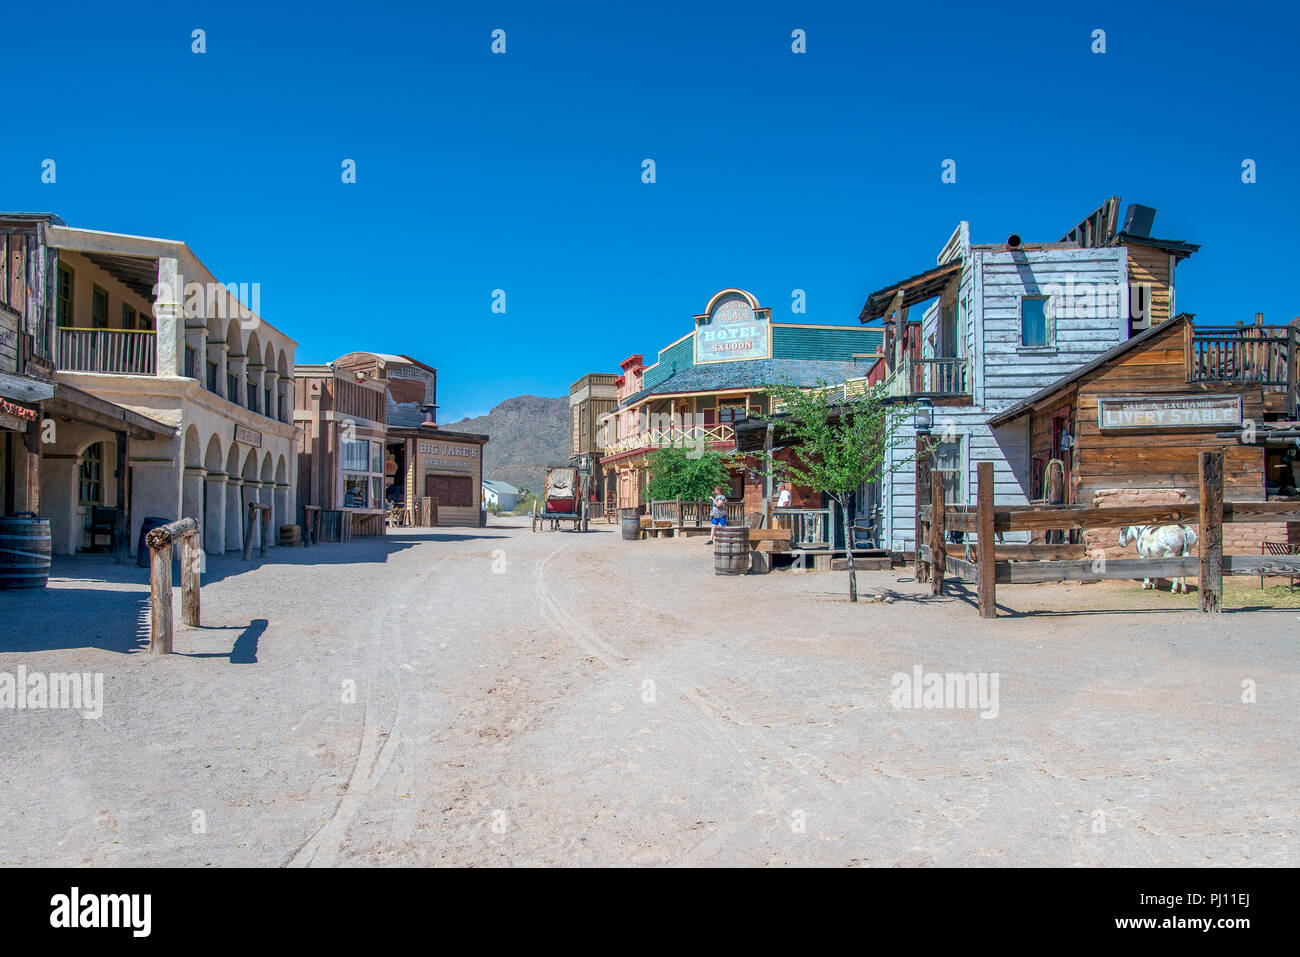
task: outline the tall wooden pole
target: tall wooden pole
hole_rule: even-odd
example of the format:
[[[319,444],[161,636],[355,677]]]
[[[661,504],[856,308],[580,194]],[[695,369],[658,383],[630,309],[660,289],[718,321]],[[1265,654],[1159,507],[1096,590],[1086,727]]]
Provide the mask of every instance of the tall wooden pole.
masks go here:
[[[917,582],[926,581],[926,575],[929,570],[922,558],[921,546],[925,540],[920,508],[931,499],[932,469],[932,458],[927,437],[919,434],[916,438],[915,459],[914,531],[915,554],[914,576]]]
[[[977,471],[978,481],[977,499],[978,519],[978,604],[980,618],[997,618],[995,592],[996,558],[994,510],[994,464],[986,461],[978,463]]]
[[[945,534],[946,530],[945,499],[945,491],[942,481],[932,481],[930,537],[929,545],[931,551],[930,574],[931,594],[935,596],[942,595],[946,568]]]
[[[1224,454],[1222,449],[1200,452],[1199,471],[1200,521],[1199,582],[1198,586],[1199,608],[1202,613],[1214,614],[1222,611],[1223,565],[1223,478]]]
[[[37,406],[37,415],[35,420],[28,423],[25,436],[26,440],[26,510],[36,515],[40,515],[40,501],[41,433],[43,418],[41,407]]]
[[[120,431],[117,435],[116,452],[116,512],[114,542],[115,561],[121,565],[128,561],[130,528],[128,517],[129,437],[128,433]]]

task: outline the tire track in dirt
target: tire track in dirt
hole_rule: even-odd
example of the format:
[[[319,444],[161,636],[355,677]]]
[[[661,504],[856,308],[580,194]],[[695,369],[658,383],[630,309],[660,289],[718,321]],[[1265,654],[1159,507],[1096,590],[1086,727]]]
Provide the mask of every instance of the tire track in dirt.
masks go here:
[[[368,678],[365,709],[356,757],[348,781],[332,815],[302,844],[286,863],[287,867],[335,867],[343,862],[341,851],[349,826],[360,808],[392,764],[400,737],[398,730],[403,711],[402,676],[389,651],[390,635],[396,634],[398,651],[405,651],[405,629],[399,625],[392,629],[392,620],[407,608],[411,595],[425,587],[424,576],[410,578],[403,589],[400,602],[387,602],[377,623],[368,623],[364,655],[369,660],[377,645],[380,662],[375,671],[386,670],[391,677],[395,692],[394,708],[385,731],[375,704],[379,696],[373,684],[374,673]],[[433,562],[428,572],[437,572],[450,560],[445,556]]]
[[[664,701],[675,714],[709,738],[740,767],[766,758],[787,765],[825,798],[829,797],[823,783],[787,755],[792,748],[775,736],[731,715],[700,687],[690,686],[681,690],[680,699],[668,698]],[[564,543],[537,563],[534,575],[540,613],[545,624],[560,637],[571,641],[611,671],[619,671],[637,662],[598,636],[564,606],[546,581],[546,567],[551,561],[571,547],[571,543]],[[786,819],[794,808],[780,806],[791,802],[767,778],[765,773],[751,772],[753,778],[750,783],[777,827]],[[723,829],[699,842],[683,854],[683,858],[712,857],[731,837],[732,831]],[[818,767],[817,773],[825,774],[824,767]]]

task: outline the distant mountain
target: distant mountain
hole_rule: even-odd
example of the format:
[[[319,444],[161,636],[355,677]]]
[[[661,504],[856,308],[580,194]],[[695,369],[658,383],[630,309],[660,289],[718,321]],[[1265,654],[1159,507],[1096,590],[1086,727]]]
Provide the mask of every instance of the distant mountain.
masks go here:
[[[488,415],[439,424],[445,429],[489,435],[489,440],[484,452],[484,478],[505,481],[517,487],[538,491],[543,481],[545,465],[567,463],[569,459],[569,439],[568,435],[569,397],[549,398],[526,395],[505,400],[490,410]]]

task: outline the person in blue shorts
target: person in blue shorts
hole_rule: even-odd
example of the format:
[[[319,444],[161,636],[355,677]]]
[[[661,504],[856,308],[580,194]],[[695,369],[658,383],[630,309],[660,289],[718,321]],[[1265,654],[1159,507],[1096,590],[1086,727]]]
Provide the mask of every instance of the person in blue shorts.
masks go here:
[[[726,525],[726,497],[721,486],[715,486],[714,493],[712,497],[711,522],[710,536],[707,543],[712,545],[714,541],[713,532],[717,527]]]

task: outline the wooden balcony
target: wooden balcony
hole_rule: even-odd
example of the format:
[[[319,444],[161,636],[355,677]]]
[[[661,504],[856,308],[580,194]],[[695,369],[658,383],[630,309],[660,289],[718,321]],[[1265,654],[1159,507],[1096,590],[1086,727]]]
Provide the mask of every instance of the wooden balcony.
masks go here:
[[[59,370],[68,371],[139,375],[156,375],[156,333],[150,330],[125,330],[61,327],[58,331],[56,362]]]
[[[709,449],[713,443],[735,443],[735,433],[730,423],[709,425],[689,426],[676,426],[665,429],[645,429],[625,435],[604,450],[605,457],[644,448],[657,449],[671,446]]]
[[[1275,391],[1287,391],[1296,379],[1296,329],[1292,327],[1255,325],[1235,327],[1196,326],[1190,339],[1187,357],[1189,382],[1257,384]]]
[[[949,398],[969,396],[971,392],[968,358],[916,358],[905,356],[902,362],[884,382],[887,395],[893,398],[925,397],[934,398]]]

